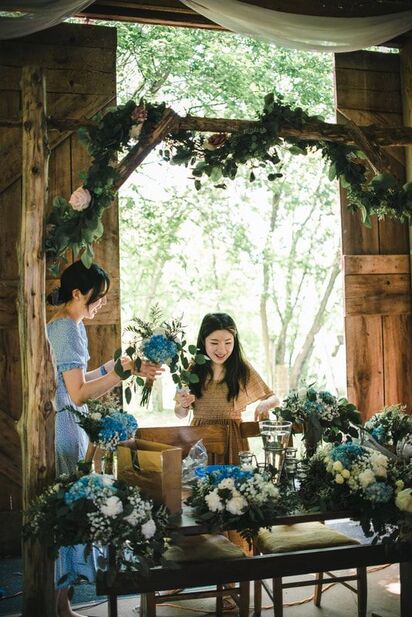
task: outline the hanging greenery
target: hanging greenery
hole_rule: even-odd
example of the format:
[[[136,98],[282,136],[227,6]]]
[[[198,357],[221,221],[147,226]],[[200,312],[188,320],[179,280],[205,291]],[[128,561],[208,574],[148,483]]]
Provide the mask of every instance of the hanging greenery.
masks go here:
[[[403,222],[412,218],[412,181],[401,186],[391,174],[381,174],[370,178],[371,171],[367,162],[366,155],[356,146],[321,140],[317,141],[292,138],[282,139],[279,135],[281,128],[293,128],[301,131],[313,118],[300,108],[293,109],[284,103],[281,96],[276,97],[271,93],[265,97],[263,110],[254,126],[243,131],[229,135],[217,134],[207,137],[187,131],[172,134],[166,141],[168,147],[163,149],[163,158],[173,164],[185,165],[191,169],[197,191],[201,189],[203,177],[208,177],[219,188],[226,188],[225,179],[232,180],[236,177],[239,167],[247,164],[250,170],[249,179],[252,183],[261,169],[266,170],[268,180],[273,181],[282,176],[280,169],[281,160],[278,150],[279,146],[286,147],[291,154],[304,155],[318,150],[329,163],[329,180],[339,179],[343,187],[348,189],[348,207],[354,211],[359,210],[364,224],[371,227],[370,215],[376,215],[380,218],[393,218]]]
[[[226,180],[234,180],[240,167],[246,165],[250,168],[249,179],[253,183],[261,170],[265,170],[269,181],[282,177],[279,147],[287,148],[291,154],[304,155],[318,150],[330,164],[329,180],[337,178],[348,191],[348,207],[354,211],[359,210],[364,224],[371,227],[371,215],[396,219],[402,222],[412,220],[412,181],[402,186],[390,174],[371,175],[366,156],[358,147],[324,140],[315,141],[289,137],[285,139],[279,136],[281,129],[289,127],[302,131],[313,118],[300,108],[292,108],[271,93],[265,97],[263,111],[256,122],[247,129],[231,134],[215,134],[208,137],[189,131],[172,132],[166,139],[161,154],[165,161],[189,167],[193,173],[195,189],[201,190],[203,177],[209,178],[217,188],[226,188]],[[93,260],[93,243],[101,238],[104,230],[102,220],[105,209],[111,205],[117,189],[116,182],[120,177],[116,169],[118,153],[125,153],[137,144],[141,144],[149,136],[165,110],[165,104],[153,105],[128,101],[127,103],[110,109],[103,115],[95,116],[96,126],[78,129],[79,137],[90,153],[92,160],[88,170],[79,174],[83,183],[71,196],[69,200],[59,196],[54,198],[52,210],[47,220],[45,249],[52,273],[58,275],[60,261],[65,261],[65,253],[69,248],[88,268]]]
[[[116,191],[116,182],[119,177],[115,167],[117,163],[117,155],[130,149],[149,134],[164,110],[164,105],[146,107],[142,104],[137,105],[133,100],[127,103],[110,109],[103,115],[99,114],[94,119],[96,126],[80,128],[76,133],[91,155],[91,164],[88,170],[79,174],[83,184],[73,192],[69,200],[59,196],[54,198],[52,210],[47,220],[45,249],[50,265],[49,270],[58,276],[60,261],[65,261],[65,254],[68,249],[72,249],[76,259],[79,255],[87,268],[93,261],[93,243],[102,237],[104,230],[102,219],[105,210],[112,204]]]

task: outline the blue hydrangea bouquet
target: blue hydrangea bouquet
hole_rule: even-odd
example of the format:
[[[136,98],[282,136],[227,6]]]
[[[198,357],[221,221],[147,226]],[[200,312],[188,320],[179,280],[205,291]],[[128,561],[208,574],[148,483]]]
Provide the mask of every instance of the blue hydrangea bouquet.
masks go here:
[[[70,406],[65,408],[72,412],[77,418],[78,423],[84,430],[87,434],[91,443],[96,445],[109,452],[115,452],[118,443],[133,437],[138,427],[136,419],[130,414],[121,409],[119,403],[118,399],[111,395],[107,395],[100,399],[87,401],[88,413],[86,414]]]
[[[143,359],[159,365],[165,364],[169,367],[172,378],[178,388],[186,387],[193,383],[197,383],[200,378],[189,370],[192,364],[204,364],[208,359],[205,355],[201,354],[194,345],[187,345],[181,320],[173,320],[169,323],[163,320],[160,308],[156,305],[150,309],[149,319],[145,321],[139,318],[134,318],[125,330],[132,336],[125,353],[134,363],[135,369],[138,373]],[[144,380],[139,376],[123,370],[120,359],[123,352],[120,348],[115,355],[115,371],[123,379],[128,381],[125,391],[126,400],[129,404],[132,397],[132,390],[136,393],[138,385],[142,387],[142,392],[140,404],[143,406],[148,404],[154,382],[148,379]]]

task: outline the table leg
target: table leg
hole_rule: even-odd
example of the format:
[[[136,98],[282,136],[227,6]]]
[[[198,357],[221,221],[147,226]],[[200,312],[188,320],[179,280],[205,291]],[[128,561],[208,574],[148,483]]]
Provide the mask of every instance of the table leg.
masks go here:
[[[111,593],[108,597],[108,617],[118,617],[117,596]]]
[[[410,617],[411,613],[412,601],[412,562],[400,562],[400,617]]]

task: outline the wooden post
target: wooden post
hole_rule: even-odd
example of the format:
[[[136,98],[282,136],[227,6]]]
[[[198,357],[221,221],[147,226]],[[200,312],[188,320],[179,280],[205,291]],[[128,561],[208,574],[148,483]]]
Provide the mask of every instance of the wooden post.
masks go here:
[[[23,391],[22,396],[22,413],[18,425],[22,448],[23,510],[27,509],[28,505],[55,476],[54,457],[54,406],[55,376],[46,332],[45,285],[46,266],[43,250],[49,148],[47,141],[45,98],[45,81],[41,69],[36,67],[24,67],[22,73],[23,142],[22,149],[22,210],[20,242],[18,248],[19,276],[18,307],[18,320]],[[45,547],[37,543],[23,542],[23,617],[55,617],[54,580],[54,563],[48,556]]]
[[[401,60],[401,82],[402,92],[403,116],[404,124],[408,127],[412,126],[412,38],[409,38],[405,45],[402,48],[400,56]],[[406,178],[408,182],[412,181],[412,148],[410,145],[405,147],[406,171]],[[411,287],[412,289],[412,220],[409,229],[409,244]]]

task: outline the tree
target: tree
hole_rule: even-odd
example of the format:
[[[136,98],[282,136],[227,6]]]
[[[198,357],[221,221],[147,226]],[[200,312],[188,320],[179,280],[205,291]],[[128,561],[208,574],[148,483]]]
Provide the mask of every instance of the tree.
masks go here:
[[[316,335],[325,323],[334,305],[330,300],[339,269],[334,260],[337,250],[337,209],[332,209],[337,192],[326,180],[321,159],[311,156],[303,160],[283,151],[285,177],[271,184],[258,178],[252,185],[245,170],[225,192],[206,184],[197,193],[184,171],[168,166],[153,153],[144,168],[145,179],[135,175],[135,189],[124,200],[121,210],[122,245],[123,287],[126,291],[128,310],[143,315],[154,298],[178,312],[183,309],[192,337],[203,314],[208,310],[222,310],[235,313],[248,352],[263,369],[261,358],[265,358],[267,377],[274,380],[275,365],[287,365],[292,383],[310,373],[310,358],[316,343]],[[263,96],[274,88],[289,101],[330,118],[333,111],[331,57],[282,49],[244,37],[227,33],[122,24],[118,29],[120,93],[122,99],[142,96],[156,102],[164,101],[179,111],[215,116],[254,118],[261,108]],[[316,302],[308,300],[312,289],[317,296]],[[257,333],[261,328],[263,347]]]

